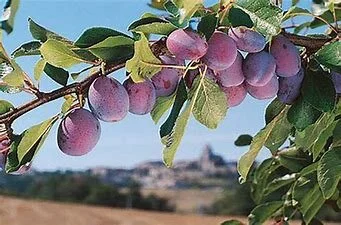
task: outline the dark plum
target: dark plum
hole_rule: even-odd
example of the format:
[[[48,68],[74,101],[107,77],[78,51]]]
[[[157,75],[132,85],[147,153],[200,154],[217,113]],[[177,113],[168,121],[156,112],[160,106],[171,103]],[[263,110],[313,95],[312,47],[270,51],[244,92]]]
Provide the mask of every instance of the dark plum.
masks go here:
[[[235,60],[231,66],[224,70],[216,72],[215,75],[219,84],[225,87],[236,86],[237,86],[243,83],[245,79],[242,68],[243,62],[243,57],[239,51]]]
[[[237,48],[235,43],[234,40],[224,33],[219,31],[216,31],[211,37],[208,42],[208,49],[206,54],[202,59],[202,60],[209,68],[213,70],[218,71],[226,69],[232,65],[235,60],[237,56]]]
[[[301,67],[301,60],[299,51],[293,43],[287,38],[282,35],[278,35],[280,36],[275,37],[272,41],[270,49],[270,52],[273,56],[275,58],[277,67],[276,68],[276,74],[279,76],[284,77],[288,77],[296,75],[299,71]]]
[[[253,86],[263,86],[267,84],[272,78],[275,74],[276,66],[275,59],[268,53],[264,51],[260,51],[262,52],[248,54],[246,58],[243,63],[243,73],[245,77],[246,82]]]
[[[240,84],[242,85],[227,87],[222,87],[222,89],[225,94],[227,98],[228,107],[234,107],[242,103],[245,98],[247,94],[244,84]]]
[[[122,120],[127,114],[129,109],[129,97],[127,92],[123,86],[119,82],[113,78],[103,76],[96,79],[92,84],[89,89],[88,97],[91,110],[96,116],[98,118],[103,121],[108,122],[114,122]]]
[[[246,88],[248,93],[253,97],[260,100],[269,99],[270,99],[276,96],[277,93],[279,88],[279,84],[278,80],[276,76],[273,76],[271,80],[266,84],[263,86],[253,86],[247,83],[246,84]]]
[[[143,82],[138,83],[134,83],[131,79],[127,79],[123,84],[127,91],[129,96],[129,112],[139,115],[143,115],[148,113],[151,112],[156,101],[156,95],[155,88],[151,81],[147,80]]]
[[[67,155],[76,156],[80,156],[86,154],[92,150],[95,146],[100,138],[101,130],[100,124],[97,118],[89,111],[85,109],[81,108],[77,108],[72,111],[68,114],[65,117],[61,122],[58,129],[57,139],[58,145],[61,151]]]
[[[228,33],[230,37],[234,40],[236,44],[238,49],[249,53],[254,53],[259,52],[263,50],[266,44],[266,39],[259,33],[253,30],[243,26],[239,27],[238,27],[230,29]]]
[[[334,84],[335,89],[337,94],[341,94],[341,75],[340,73],[332,72],[331,74],[332,80]]]
[[[168,50],[178,58],[180,59],[187,60],[195,60],[199,59],[205,55],[207,51],[208,45],[205,39],[201,37],[198,33],[195,32],[190,30],[179,29],[174,31],[168,36],[166,43]]]
[[[304,71],[302,68],[295,76],[287,77],[279,77],[279,90],[277,94],[278,99],[282,102],[286,104],[292,104],[299,97],[302,84],[304,76]]]

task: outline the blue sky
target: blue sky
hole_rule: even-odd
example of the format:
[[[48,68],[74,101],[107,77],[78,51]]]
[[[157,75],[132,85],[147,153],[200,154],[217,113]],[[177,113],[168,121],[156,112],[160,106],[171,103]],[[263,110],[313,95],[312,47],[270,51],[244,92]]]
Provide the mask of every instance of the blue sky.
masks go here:
[[[59,0],[23,0],[16,18],[14,32],[9,36],[4,36],[4,44],[6,49],[11,52],[22,43],[32,40],[27,25],[27,19],[30,17],[38,23],[74,41],[86,28],[96,26],[105,26],[125,32],[130,23],[141,16],[145,11],[154,12],[147,6],[148,0],[82,0],[73,1]],[[83,169],[97,166],[120,167],[130,167],[142,161],[149,160],[160,160],[162,156],[162,146],[159,140],[158,131],[160,125],[154,125],[149,115],[143,116],[137,116],[129,114],[123,121],[116,123],[102,123],[102,136],[95,149],[85,156],[79,157],[66,156],[58,149],[56,141],[56,125],[51,132],[45,144],[34,161],[34,167],[40,170],[69,169]],[[248,96],[240,106],[230,109],[226,118],[216,130],[209,130],[192,119],[189,124],[181,146],[175,159],[192,159],[198,157],[205,144],[210,144],[216,152],[222,155],[229,160],[237,160],[248,148],[238,148],[233,145],[234,140],[241,134],[246,133],[254,134],[264,126],[264,110],[269,102],[256,100]],[[58,113],[62,101],[58,100],[39,108],[27,114],[16,121],[13,129],[18,133],[32,125],[36,124]],[[0,93],[1,98],[10,99],[16,106],[30,100],[31,96],[26,94],[10,95]],[[29,74],[33,74],[33,67],[37,57],[20,58],[19,63]],[[58,87],[48,78],[42,78],[42,90],[48,90]],[[125,78],[123,70],[112,75],[121,81]],[[267,151],[263,151],[260,156],[264,157],[267,155]]]

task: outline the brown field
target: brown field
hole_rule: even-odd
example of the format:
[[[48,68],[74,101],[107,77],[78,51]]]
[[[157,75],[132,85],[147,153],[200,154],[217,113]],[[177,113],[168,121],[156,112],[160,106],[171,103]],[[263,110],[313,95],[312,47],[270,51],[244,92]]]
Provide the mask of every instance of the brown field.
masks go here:
[[[13,198],[3,197],[0,196],[0,224],[3,225],[84,225],[194,225],[219,225],[222,221],[238,217],[216,217],[192,215],[182,215],[167,213],[152,212],[133,210],[115,209],[109,208],[88,206],[72,204],[67,204],[28,200],[22,200]],[[244,221],[247,220],[244,218],[238,218]],[[300,223],[291,223],[295,225]]]

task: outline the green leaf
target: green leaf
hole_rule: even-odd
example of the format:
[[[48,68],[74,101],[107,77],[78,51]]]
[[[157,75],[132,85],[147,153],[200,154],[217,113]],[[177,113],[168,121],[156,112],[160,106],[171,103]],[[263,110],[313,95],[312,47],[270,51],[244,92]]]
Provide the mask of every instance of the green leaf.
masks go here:
[[[14,110],[14,106],[9,102],[5,100],[0,100],[0,115],[4,114],[12,110],[13,108]]]
[[[210,79],[205,77],[202,84],[199,88],[199,93],[197,98],[194,104],[193,110],[193,114],[196,120],[208,128],[213,129],[217,128],[219,123],[226,117],[227,110],[228,108],[227,103],[226,96],[219,86],[215,82]],[[201,79],[198,75],[196,79]]]
[[[163,151],[163,160],[165,164],[167,167],[171,167],[173,164],[174,157],[184,135],[184,132],[186,128],[191,114],[194,107],[194,105],[199,94],[200,87],[201,87],[204,81],[204,77],[201,78],[203,79],[195,79],[192,87],[188,95],[189,99],[185,108],[177,119],[173,128],[172,132],[168,135],[162,138],[162,142],[165,146],[164,150]]]
[[[298,203],[298,207],[303,216],[303,219],[306,224],[309,224],[323,205],[325,201],[316,179],[316,173],[314,172],[301,177],[294,185],[293,192],[293,200]]]
[[[124,60],[124,61],[132,57],[133,56],[134,48],[134,41],[130,38],[128,38],[124,36],[115,36],[113,37],[109,37],[101,42],[98,43],[88,48],[89,51],[96,56],[101,59],[107,62],[115,62]]]
[[[278,98],[276,98],[267,106],[265,114],[265,120],[266,124],[268,124],[285,108],[285,104],[281,102]]]
[[[66,45],[71,46],[74,44],[69,40],[41,26],[35,22],[30,18],[28,19],[29,25],[29,29],[31,33],[33,38],[42,42],[46,42],[49,39],[55,40],[63,43]]]
[[[298,174],[287,174],[281,177],[276,178],[269,183],[266,188],[264,192],[265,197],[266,196],[274,192],[283,187],[287,186],[292,183],[295,182],[298,177]]]
[[[287,108],[283,109],[281,113],[277,115],[274,119],[253,138],[249,151],[243,155],[240,159],[238,163],[238,171],[241,176],[245,181],[251,167],[254,162],[256,157],[269,138],[276,127],[277,123],[281,123],[281,120],[286,119],[284,115],[285,115],[287,111],[286,109]]]
[[[203,0],[173,0],[173,1],[178,8],[180,13],[179,23],[181,24],[185,22],[190,19],[199,8],[199,7],[203,5]]]
[[[40,55],[40,53],[39,49],[41,45],[42,44],[38,41],[32,41],[27,43],[26,43],[22,45],[18,48],[12,53],[13,58],[22,57],[20,56],[25,56]]]
[[[155,65],[159,64],[160,66],[161,62],[155,55],[154,55],[149,46],[149,44],[148,40],[144,34],[140,32],[141,36],[140,40],[135,42],[134,49],[135,50],[134,57],[126,62],[126,67],[127,71],[131,73],[131,77],[135,83],[144,81],[145,78],[150,78],[161,70],[161,68]]]
[[[24,76],[23,72],[24,73],[17,63],[13,60],[10,61],[10,66],[11,66],[13,70],[2,78],[3,81],[8,85],[12,87],[22,87],[24,84],[24,80],[25,80]]]
[[[234,7],[232,7],[229,12],[228,15],[228,20],[230,24],[234,27],[244,26],[250,28],[252,28],[254,25],[249,15],[242,10],[238,8]]]
[[[244,135],[240,135],[234,143],[235,145],[240,147],[243,146],[247,146],[251,144],[253,138],[252,136],[247,134],[242,134]]]
[[[322,191],[324,199],[328,199],[331,198],[334,193],[337,189],[337,187],[341,179],[341,148],[333,148],[325,153],[322,157],[320,161],[318,163],[317,176],[319,185]]]
[[[166,1],[166,3],[164,3],[164,9],[169,13],[176,17],[177,16],[178,16],[180,12],[179,13],[179,8],[171,1]]]
[[[320,111],[329,112],[333,110],[335,106],[336,94],[333,82],[321,71],[316,72],[314,71],[308,71],[304,79],[301,91],[303,96],[304,100],[311,104],[314,107]]]
[[[59,68],[49,64],[50,63],[46,63],[45,68],[44,66],[44,71],[46,75],[47,75],[53,80],[59,84],[66,87],[69,76],[69,73],[65,70],[61,68]]]
[[[160,137],[162,138],[170,134],[172,131],[175,125],[177,119],[184,104],[187,99],[187,93],[185,84],[183,79],[182,79],[177,90],[175,99],[174,104],[169,116],[165,122],[162,125],[160,129]]]
[[[340,41],[336,41],[336,42],[329,44],[323,47],[315,54],[315,58],[316,58],[318,62],[327,67],[339,73],[341,73],[341,43]]]
[[[320,14],[320,18],[324,19],[326,21],[331,24],[334,23],[334,17],[332,12],[328,10],[321,15]],[[321,19],[314,18],[310,25],[310,28],[314,29],[322,26],[326,26],[326,23],[320,20]],[[335,13],[337,21],[340,21],[341,19],[341,10],[339,9],[335,9]]]
[[[305,9],[295,6],[294,6],[290,8],[284,15],[282,19],[283,22],[291,18],[302,15],[310,15],[312,16],[311,12],[309,10]]]
[[[288,112],[287,117],[288,121],[295,126],[296,129],[300,131],[304,130],[307,127],[312,124],[316,122],[322,113],[312,106],[301,97],[291,106],[291,107]]]
[[[40,50],[41,54],[46,61],[50,64],[56,67],[64,68],[68,68],[80,63],[85,62],[75,53],[66,45],[62,42],[50,39],[41,45]]]
[[[154,106],[150,114],[155,124],[157,124],[161,118],[170,108],[174,103],[176,95],[176,92],[169,96],[159,97],[158,97]]]
[[[177,28],[176,26],[165,20],[159,18],[153,17],[145,17],[147,18],[142,18],[136,21],[129,26],[128,30],[131,31],[137,32],[141,32],[145,34],[151,34],[168,35]]]
[[[34,68],[34,77],[36,81],[39,81],[44,71],[44,69],[46,65],[47,61],[46,63],[46,60],[42,59],[40,59],[36,64]]]
[[[26,130],[20,135],[15,137],[12,144],[11,143],[11,148],[8,155],[8,159],[6,163],[6,171],[7,173],[16,171],[23,165],[27,163],[32,161],[33,157],[34,157],[45,140],[50,130],[55,122],[57,121],[58,117],[54,117],[42,123],[34,126]]]
[[[270,202],[259,205],[255,208],[254,208],[249,216],[248,215],[249,223],[251,225],[261,225],[265,222],[270,218],[282,207],[284,203],[281,201],[273,201],[275,202]]]
[[[244,11],[249,15],[253,22],[256,30],[261,33],[265,36],[270,36],[279,34],[281,30],[281,23],[283,15],[281,9],[271,4],[269,0],[256,0],[258,1],[250,0],[236,0],[236,7],[238,7]]]
[[[287,168],[289,170],[294,173],[296,173],[300,171],[311,163],[311,160],[308,154],[304,152],[300,149],[295,147],[293,147],[286,150],[279,152],[279,161],[283,167]]]
[[[223,225],[245,225],[243,223],[237,220],[230,220],[226,221],[220,224]]]
[[[62,105],[61,112],[64,114],[66,114],[71,108],[75,100],[75,99],[76,98],[71,95],[67,95],[65,96],[64,97],[65,101],[64,102]]]
[[[338,120],[335,126],[333,133],[333,140],[332,147],[341,147],[341,120]]]
[[[17,11],[19,7],[20,1],[21,0],[7,0],[5,4],[3,12],[1,18],[0,27],[3,31],[4,30],[9,34],[13,31],[14,19]]]
[[[103,27],[93,27],[83,32],[83,33],[74,44],[76,46],[80,48],[87,48],[101,42],[110,37],[123,36],[131,39],[130,37],[122,33],[112,29]]]
[[[214,32],[218,23],[218,19],[216,14],[209,14],[203,17],[202,17],[198,25],[197,30],[206,37],[206,41],[207,39],[208,41]]]

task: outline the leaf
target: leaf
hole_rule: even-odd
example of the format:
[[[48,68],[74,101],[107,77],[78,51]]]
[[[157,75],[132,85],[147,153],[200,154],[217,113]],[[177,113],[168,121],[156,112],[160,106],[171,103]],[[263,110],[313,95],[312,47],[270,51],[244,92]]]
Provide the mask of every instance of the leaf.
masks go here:
[[[157,124],[166,111],[168,111],[168,110],[174,103],[176,95],[176,92],[169,96],[159,97],[158,97],[154,106],[150,114],[155,124]]]
[[[276,191],[281,188],[293,183],[298,178],[298,174],[286,174],[286,175],[276,178],[269,183],[268,184],[264,192],[264,196],[266,196]]]
[[[12,144],[11,143],[11,148],[8,154],[8,159],[6,163],[6,172],[8,173],[16,171],[20,168],[20,166],[24,165],[29,162],[31,162],[33,158],[45,140],[50,130],[55,122],[57,121],[58,117],[54,117],[42,123],[34,126],[26,130],[20,135],[15,137]]]
[[[309,10],[301,8],[296,6],[292,6],[284,15],[282,19],[283,22],[291,18],[302,15],[309,15],[313,16]]]
[[[327,22],[331,24],[334,23],[334,17],[332,12],[330,11],[332,10],[329,10],[320,15],[320,18],[324,19]],[[320,20],[321,19],[314,18],[310,25],[310,28],[314,29],[322,26],[326,26],[326,23]],[[335,10],[336,20],[339,21],[341,20],[341,11],[340,9],[336,9],[338,10]]]
[[[227,221],[226,221],[220,224],[221,225],[243,225],[245,224],[237,220],[229,220]]]
[[[199,93],[197,98],[194,104],[193,110],[193,114],[196,120],[208,128],[213,129],[217,128],[219,123],[226,117],[227,110],[228,108],[227,103],[226,96],[219,86],[215,82],[210,79],[205,77],[202,84],[199,88]],[[198,75],[196,79],[201,79]]]
[[[255,29],[259,32],[266,36],[276,35],[280,33],[281,29],[281,23],[283,15],[281,9],[271,4],[269,0],[256,0],[258,1],[250,0],[236,0],[236,7],[238,7],[248,14],[252,20],[254,24]]]
[[[135,42],[134,48],[135,50],[134,57],[126,62],[126,67],[127,71],[131,73],[130,75],[133,80],[135,83],[139,82],[143,82],[145,78],[150,78],[161,70],[161,68],[153,65],[157,64],[161,64],[161,61],[157,58],[154,55],[149,46],[149,44],[148,40],[142,32],[140,40]]]
[[[281,102],[278,98],[276,98],[267,106],[265,114],[265,120],[266,124],[270,123],[285,107],[285,104]]]
[[[180,13],[179,23],[182,24],[188,20],[192,17],[199,7],[203,5],[203,0],[173,0],[173,1],[178,8]]]
[[[244,26],[250,28],[252,28],[254,25],[249,15],[242,10],[238,8],[234,7],[232,7],[229,12],[228,15],[228,20],[230,24],[234,27]]]
[[[83,32],[83,33],[77,40],[74,44],[76,46],[80,48],[87,48],[101,42],[110,37],[123,36],[131,39],[130,37],[122,33],[112,29],[103,27],[93,27]]]
[[[309,224],[323,205],[325,201],[316,179],[316,172],[310,172],[310,173],[301,178],[294,184],[293,193],[293,200],[298,203],[298,207],[301,213],[302,213],[303,219],[306,224]]]
[[[63,43],[68,46],[72,46],[73,44],[71,41],[41,26],[35,22],[30,18],[28,19],[29,25],[29,29],[31,33],[33,38],[42,42],[45,42],[49,39],[55,40]]]
[[[265,222],[282,207],[284,203],[281,201],[276,201],[272,202],[268,202],[257,206],[257,207],[253,209],[250,215],[248,216],[249,222],[250,225],[261,225]]]
[[[341,120],[338,120],[336,123],[333,133],[333,140],[332,147],[341,147]]]
[[[47,61],[46,63],[46,60],[42,59],[40,59],[36,64],[34,68],[34,77],[36,81],[39,81],[44,71],[44,69],[46,65]]]
[[[75,100],[75,99],[76,98],[71,95],[67,95],[65,96],[64,97],[65,101],[64,102],[62,105],[61,112],[64,114],[66,114],[71,108]]]
[[[5,100],[0,100],[0,115],[4,114],[12,110],[13,108],[14,110],[14,106],[9,102]]]
[[[197,28],[198,32],[199,32],[205,36],[206,40],[209,40],[212,35],[213,34],[218,23],[218,19],[216,15],[217,14],[209,14],[203,17],[202,17],[199,23]]]
[[[172,110],[171,110],[170,114],[167,119],[162,125],[160,129],[160,137],[162,138],[168,135],[170,135],[175,125],[177,119],[183,106],[187,99],[187,93],[185,84],[183,79],[182,79],[177,90],[175,99]]]
[[[235,145],[240,147],[243,146],[247,146],[251,144],[253,138],[252,136],[247,134],[242,134],[244,135],[240,135],[234,143]]]
[[[287,110],[284,109],[278,116],[274,119],[264,128],[253,138],[249,151],[243,155],[240,159],[238,163],[238,171],[241,176],[245,181],[251,167],[254,162],[256,157],[271,135],[277,124],[279,122],[283,119],[285,114],[286,114]]]
[[[62,42],[50,39],[41,45],[40,50],[41,54],[46,61],[50,64],[56,67],[63,68],[68,68],[83,62],[83,60],[66,45]]]
[[[318,62],[327,67],[339,73],[341,73],[341,43],[340,41],[336,41],[336,42],[329,44],[323,47],[315,54],[315,58],[316,58]]]
[[[66,87],[69,76],[69,73],[65,70],[61,68],[59,68],[49,64],[50,63],[46,63],[45,68],[44,66],[44,71],[46,75],[47,75],[53,80],[59,84]]]
[[[24,80],[25,80],[24,76],[23,72],[24,73],[17,63],[13,60],[10,61],[10,66],[11,66],[13,70],[2,78],[3,81],[8,85],[12,87],[19,87],[21,88],[24,84]]]
[[[129,26],[128,30],[131,31],[137,32],[141,32],[145,34],[151,34],[168,35],[177,28],[177,27],[172,24],[168,21],[155,17],[145,17],[147,18],[142,18],[136,21]]]
[[[42,44],[38,41],[33,41],[26,43],[22,45],[18,48],[12,53],[13,58],[15,58],[23,56],[40,55],[40,53],[39,49],[41,45]]]
[[[176,17],[177,16],[180,14],[179,9],[172,1],[166,1],[163,6],[164,6],[164,9],[169,13]]]
[[[325,153],[322,157],[318,163],[317,173],[317,177],[319,185],[322,191],[324,199],[328,199],[331,198],[334,193],[337,189],[338,183],[340,182],[341,178],[341,148],[333,148]]]
[[[327,112],[332,111],[335,106],[336,94],[333,82],[324,74],[320,71],[316,72],[308,70],[306,75],[304,79],[301,91],[303,96],[304,100],[311,104],[314,107],[320,111]],[[341,58],[341,53],[340,56]]]
[[[180,116],[177,119],[173,128],[172,132],[168,135],[162,138],[162,142],[165,146],[164,150],[163,151],[163,160],[165,164],[167,167],[171,167],[173,165],[173,161],[177,150],[180,144],[184,134],[184,132],[186,128],[195,103],[198,96],[201,85],[203,84],[204,77],[203,75],[202,79],[195,79],[193,85],[193,86],[188,95],[189,99],[187,102],[185,109],[181,112]]]
[[[296,173],[300,171],[311,163],[311,160],[308,154],[304,152],[300,149],[295,147],[293,147],[286,150],[279,152],[279,161],[281,165],[289,170],[293,173]]]
[[[287,117],[287,118],[290,123],[294,125],[297,130],[301,131],[303,130],[310,125],[316,122],[322,113],[312,106],[301,97],[300,97],[291,107],[288,112]]]
[[[88,47],[88,50],[93,54],[99,58],[107,62],[115,62],[124,60],[124,61],[132,57],[134,52],[134,46],[133,48],[134,41],[130,38],[128,38],[124,36],[116,36],[114,37],[109,37],[101,42],[98,43],[92,46]]]
[[[9,34],[13,31],[14,19],[17,11],[19,7],[20,1],[21,0],[6,0],[6,1],[3,12],[1,16],[0,27],[3,31],[4,30]]]

